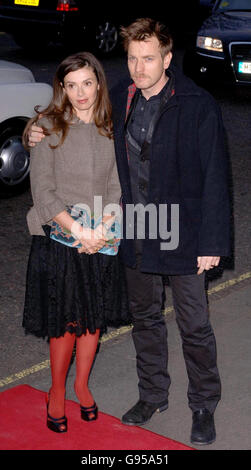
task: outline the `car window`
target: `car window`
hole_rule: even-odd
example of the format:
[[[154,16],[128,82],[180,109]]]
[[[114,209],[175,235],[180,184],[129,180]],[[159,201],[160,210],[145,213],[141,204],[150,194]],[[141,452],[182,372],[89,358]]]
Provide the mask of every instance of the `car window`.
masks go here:
[[[221,0],[221,1],[218,6],[218,9],[221,10],[250,10],[251,12],[251,0]]]

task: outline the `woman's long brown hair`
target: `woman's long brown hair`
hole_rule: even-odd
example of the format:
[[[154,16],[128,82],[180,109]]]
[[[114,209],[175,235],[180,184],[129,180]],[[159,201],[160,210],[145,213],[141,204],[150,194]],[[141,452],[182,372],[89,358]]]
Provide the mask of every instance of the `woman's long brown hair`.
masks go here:
[[[29,130],[32,124],[36,124],[40,117],[47,117],[51,122],[52,126],[49,130],[42,125],[45,136],[54,133],[58,133],[62,135],[58,145],[62,144],[68,132],[70,122],[73,116],[73,108],[68,98],[63,89],[65,76],[69,73],[80,69],[84,67],[90,67],[95,74],[99,85],[97,92],[97,98],[94,106],[93,117],[94,122],[97,127],[100,134],[111,139],[113,136],[113,127],[111,117],[112,111],[105,74],[102,66],[93,54],[86,52],[79,52],[64,59],[58,67],[53,82],[53,96],[47,108],[41,111],[38,106],[35,109],[37,115],[28,121],[23,134],[23,141],[25,146],[27,146]]]

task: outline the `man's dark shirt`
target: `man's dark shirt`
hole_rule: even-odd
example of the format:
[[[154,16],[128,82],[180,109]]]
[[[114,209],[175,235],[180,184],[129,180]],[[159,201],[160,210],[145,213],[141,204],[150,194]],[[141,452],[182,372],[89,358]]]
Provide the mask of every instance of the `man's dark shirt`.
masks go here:
[[[149,156],[145,152],[141,154],[142,145],[144,144],[152,118],[158,112],[162,98],[170,85],[169,80],[159,93],[160,94],[150,97],[147,101],[139,89],[137,90],[132,104],[133,108],[127,124],[126,135],[129,158],[129,164],[131,181],[132,195],[134,204],[141,203],[145,205],[147,201],[148,186],[149,180]]]
[[[146,205],[147,201],[149,180],[150,176],[149,172],[150,168],[150,154],[144,146],[150,125],[153,118],[159,110],[162,101],[165,95],[170,92],[169,88],[173,86],[173,81],[169,79],[158,95],[153,96],[146,100],[141,91],[137,89],[132,105],[132,110],[126,124],[126,135],[129,163],[131,185],[133,204],[135,205],[139,203]],[[141,222],[135,215],[135,236],[136,234],[136,221]],[[139,252],[141,245],[138,239],[137,243]],[[145,223],[142,218],[142,223]]]

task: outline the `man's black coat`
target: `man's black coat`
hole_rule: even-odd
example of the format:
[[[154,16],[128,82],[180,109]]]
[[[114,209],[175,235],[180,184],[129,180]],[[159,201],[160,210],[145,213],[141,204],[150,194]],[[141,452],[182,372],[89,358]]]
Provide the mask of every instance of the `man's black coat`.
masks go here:
[[[143,242],[143,252],[141,270],[145,272],[168,274],[192,274],[197,272],[197,256],[227,256],[229,252],[229,223],[228,164],[224,144],[224,132],[220,110],[213,97],[179,72],[174,69],[175,85],[175,93],[166,104],[154,130],[150,151],[150,176],[148,196],[148,204],[166,204],[169,217],[171,204],[179,204],[179,242],[176,249],[160,250],[160,242],[164,241],[159,236],[155,239],[146,238]],[[124,262],[129,266],[135,266],[135,255],[133,241],[125,238],[126,218],[126,205],[132,203],[129,169],[125,138],[125,122],[129,82],[118,84],[111,92],[113,112],[115,146],[118,170],[122,189],[122,198],[124,218],[124,237],[121,244],[121,250]],[[169,224],[169,231],[173,228]]]

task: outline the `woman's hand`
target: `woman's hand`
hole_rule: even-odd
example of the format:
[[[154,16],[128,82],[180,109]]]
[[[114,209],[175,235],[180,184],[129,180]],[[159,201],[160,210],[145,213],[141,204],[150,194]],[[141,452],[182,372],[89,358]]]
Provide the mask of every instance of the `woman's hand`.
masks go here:
[[[105,215],[102,221],[95,229],[85,228],[81,227],[79,224],[73,223],[71,230],[75,237],[77,241],[72,245],[75,246],[80,242],[83,246],[77,249],[79,253],[93,254],[100,250],[105,245],[109,238],[107,235],[107,233],[114,222],[115,217],[110,215]]]
[[[107,239],[105,232],[100,228],[102,227],[98,227],[96,230],[90,229],[82,228],[82,230],[79,230],[78,236],[76,242],[72,245],[75,246],[79,244],[79,241],[82,245],[78,250],[79,253],[93,254],[100,250],[106,243]]]

